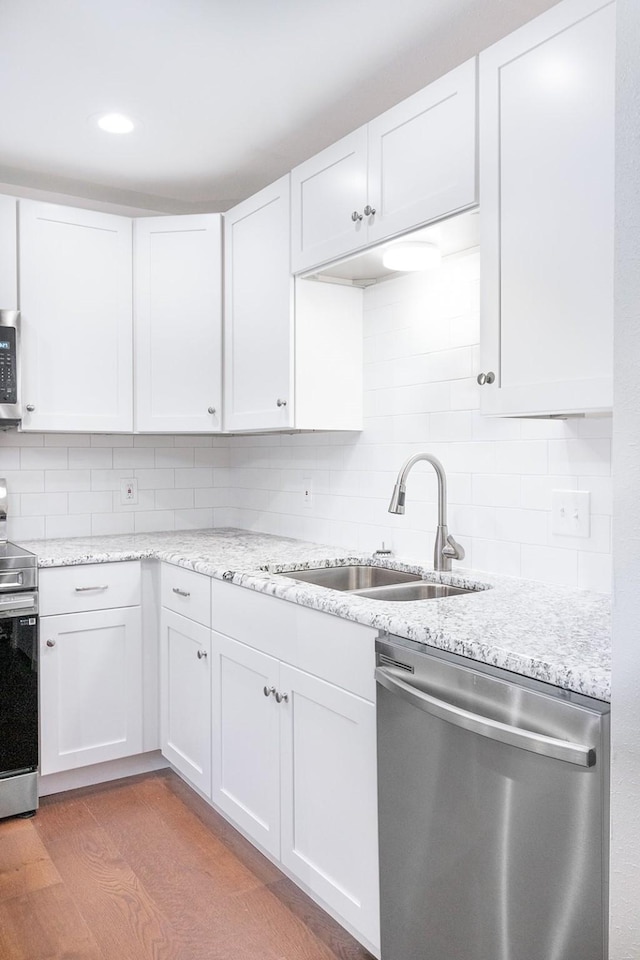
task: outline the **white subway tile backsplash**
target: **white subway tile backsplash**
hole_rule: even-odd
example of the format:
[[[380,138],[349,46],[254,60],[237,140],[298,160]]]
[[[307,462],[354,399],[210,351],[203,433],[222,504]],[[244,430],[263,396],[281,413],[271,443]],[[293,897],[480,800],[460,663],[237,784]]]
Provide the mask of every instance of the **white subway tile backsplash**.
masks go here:
[[[130,469],[141,468],[155,468],[155,449],[144,447],[114,447],[113,452],[112,463],[106,464],[106,466],[113,466],[113,468],[126,468]]]
[[[550,547],[527,545],[521,545],[521,576],[525,578],[577,588],[578,584],[578,554],[576,550],[566,549],[556,549]]]
[[[134,513],[129,513],[125,514],[119,513],[108,513],[92,515],[91,534],[93,536],[123,534],[134,533]]]
[[[474,251],[445,259],[441,270],[387,281],[365,289],[365,424],[362,432],[222,436],[21,434],[12,430],[0,436],[0,472],[9,482],[10,536],[17,539],[231,525],[341,545],[348,550],[375,550],[383,540],[400,556],[431,564],[437,513],[436,475],[428,464],[419,464],[408,479],[406,515],[393,517],[387,510],[395,477],[406,457],[426,451],[441,459],[448,477],[449,528],[467,551],[464,567],[605,591],[610,582],[611,490],[611,417],[564,421],[485,418],[479,414],[480,389],[475,380],[479,362],[479,256]],[[586,539],[557,538],[550,533],[551,493],[554,489],[583,489],[591,492],[591,536]],[[120,482],[131,477],[138,479],[138,503],[120,503]],[[314,498],[310,507],[303,505],[303,482],[311,478]]]
[[[33,516],[42,516],[68,514],[68,494],[61,492],[50,493],[32,494],[28,493],[20,495],[20,515],[24,517]]]
[[[68,453],[68,463],[70,469],[106,469],[113,467],[113,461],[112,450],[109,448],[76,448],[70,447]]]
[[[65,516],[47,516],[45,519],[45,536],[48,538],[86,536],[90,536],[92,532],[91,514],[81,514],[83,515]]]
[[[112,493],[108,491],[102,491],[100,492],[71,492],[68,496],[70,514],[83,514],[104,513],[112,512],[113,500]]]
[[[44,488],[47,492],[66,491],[86,491],[91,489],[91,472],[88,470],[48,470],[44,472]]]
[[[69,466],[68,448],[60,448],[26,447],[20,450],[20,468],[26,470],[66,470]]]

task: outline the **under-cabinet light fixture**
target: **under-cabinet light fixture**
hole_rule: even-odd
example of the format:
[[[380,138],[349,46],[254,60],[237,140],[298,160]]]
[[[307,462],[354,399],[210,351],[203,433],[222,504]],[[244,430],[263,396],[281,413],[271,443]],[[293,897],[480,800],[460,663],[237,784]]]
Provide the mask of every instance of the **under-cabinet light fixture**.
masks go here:
[[[438,246],[430,242],[422,241],[399,241],[386,248],[383,252],[382,262],[384,267],[391,270],[410,272],[422,270],[439,265],[441,261],[441,253]]]

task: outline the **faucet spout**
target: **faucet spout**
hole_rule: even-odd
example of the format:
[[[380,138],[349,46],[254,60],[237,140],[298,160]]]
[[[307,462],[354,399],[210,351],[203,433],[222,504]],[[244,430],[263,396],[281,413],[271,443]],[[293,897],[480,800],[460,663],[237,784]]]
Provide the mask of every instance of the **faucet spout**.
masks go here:
[[[405,510],[406,490],[406,480],[409,473],[415,464],[421,461],[425,461],[431,464],[436,472],[438,483],[438,522],[434,550],[434,570],[439,571],[451,571],[453,559],[460,560],[464,559],[465,553],[463,548],[449,535],[447,525],[447,510],[446,477],[444,469],[440,461],[435,457],[426,453],[420,453],[411,457],[403,464],[395,484],[389,508],[389,512],[397,514],[404,514]]]

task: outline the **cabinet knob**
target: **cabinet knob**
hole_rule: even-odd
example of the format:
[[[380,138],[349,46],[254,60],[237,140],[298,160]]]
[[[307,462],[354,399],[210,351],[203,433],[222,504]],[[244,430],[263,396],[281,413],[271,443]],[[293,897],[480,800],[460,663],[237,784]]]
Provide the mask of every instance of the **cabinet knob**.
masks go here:
[[[263,692],[265,697],[269,697],[272,694],[276,693],[276,689],[274,686],[268,687],[265,685],[263,688]]]
[[[197,652],[197,656],[199,660],[205,659],[207,656],[207,651],[200,649]]]
[[[287,703],[289,698],[287,693],[282,694],[278,692],[275,692],[275,698],[277,703],[279,704],[284,701],[286,703]]]
[[[376,211],[376,209],[371,206],[372,205],[367,204],[364,209],[364,215],[368,217],[371,216],[375,215]]]
[[[210,415],[214,415],[216,412],[216,408],[209,406],[207,411]]]
[[[286,407],[287,403],[287,401],[283,399],[279,398],[278,398],[276,402],[277,403],[277,407]]]
[[[363,214],[362,214],[357,211],[353,211],[351,215],[351,218],[353,222],[357,222],[362,220],[363,218]]]
[[[29,412],[34,412],[35,410],[35,405],[33,404],[26,404],[26,410]]]
[[[487,373],[482,373],[478,374],[477,379],[477,383],[482,386],[482,385],[494,383],[495,379],[495,374],[490,371]]]
[[[47,647],[51,648],[55,647],[55,641],[51,639],[50,639],[46,641],[46,643]]]

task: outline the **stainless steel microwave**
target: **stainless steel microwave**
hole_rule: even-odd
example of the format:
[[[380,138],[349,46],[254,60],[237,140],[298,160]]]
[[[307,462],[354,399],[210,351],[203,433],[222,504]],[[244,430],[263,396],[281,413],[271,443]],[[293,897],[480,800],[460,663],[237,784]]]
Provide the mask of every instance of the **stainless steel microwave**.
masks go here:
[[[5,429],[19,424],[22,418],[20,387],[20,313],[16,310],[0,309],[0,429]]]

